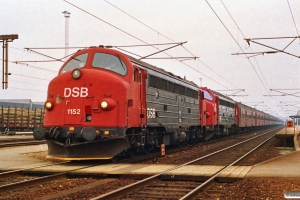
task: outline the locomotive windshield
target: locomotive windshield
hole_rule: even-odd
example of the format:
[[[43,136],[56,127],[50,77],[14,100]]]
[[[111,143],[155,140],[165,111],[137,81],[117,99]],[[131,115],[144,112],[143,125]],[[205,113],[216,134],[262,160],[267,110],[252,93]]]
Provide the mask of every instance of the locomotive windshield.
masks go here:
[[[75,57],[70,57],[72,58],[64,67],[61,71],[61,73],[65,73],[64,72],[72,70],[78,68],[83,68],[86,64],[87,59],[88,55],[88,53],[85,53]]]
[[[211,94],[208,94],[210,93],[204,90],[204,98],[211,101],[213,100],[213,96],[212,98]]]
[[[121,75],[126,75],[127,71],[127,67],[119,57],[110,54],[102,53],[95,53],[92,64],[93,67],[97,68],[101,68],[109,70],[117,73]]]

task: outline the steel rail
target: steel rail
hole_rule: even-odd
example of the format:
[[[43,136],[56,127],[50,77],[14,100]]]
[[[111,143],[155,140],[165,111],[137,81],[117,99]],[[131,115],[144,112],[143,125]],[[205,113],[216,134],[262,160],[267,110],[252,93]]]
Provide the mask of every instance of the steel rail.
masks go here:
[[[233,165],[237,163],[243,159],[247,156],[252,153],[272,138],[275,136],[273,135],[271,136],[261,143],[247,153],[242,156],[230,164],[219,171],[203,183],[180,199],[180,200],[184,200],[191,199],[197,196],[198,192],[200,192],[202,188],[203,188],[208,184],[211,182],[219,175]]]
[[[96,165],[92,165],[88,166],[82,167],[64,172],[50,175],[45,176],[32,179],[24,181],[17,182],[0,186],[0,192],[4,192],[9,190],[13,190],[22,188],[37,184],[38,183],[43,183],[48,181],[57,179],[62,178],[67,176],[68,172],[87,168],[95,166],[98,166]],[[63,163],[67,163],[69,162],[65,162]],[[35,167],[34,167],[32,168],[37,168]],[[16,171],[15,173],[17,173]]]
[[[71,161],[66,161],[64,162],[60,162],[54,163],[38,166],[31,167],[27,168],[14,170],[8,171],[7,171],[0,173],[0,178],[2,178],[14,176],[18,174],[20,174],[24,171],[32,169],[44,167],[56,165],[68,163]]]
[[[249,141],[265,135],[279,128],[275,128],[263,134],[250,138],[246,140],[230,146],[207,155],[196,159],[186,163],[172,168],[164,171],[160,173],[147,178],[134,183],[118,189],[102,195],[92,198],[89,200],[108,199],[113,199],[117,197],[119,197],[126,193],[126,192],[131,190],[135,187],[142,187],[142,186],[150,183],[158,179],[158,177],[166,173],[177,169],[190,164],[194,163],[198,161],[214,155],[232,148],[241,144],[245,143]]]
[[[43,141],[35,141],[19,142],[3,143],[2,145],[0,142],[0,148],[9,147],[19,146],[30,145],[46,144],[46,140],[41,140]]]

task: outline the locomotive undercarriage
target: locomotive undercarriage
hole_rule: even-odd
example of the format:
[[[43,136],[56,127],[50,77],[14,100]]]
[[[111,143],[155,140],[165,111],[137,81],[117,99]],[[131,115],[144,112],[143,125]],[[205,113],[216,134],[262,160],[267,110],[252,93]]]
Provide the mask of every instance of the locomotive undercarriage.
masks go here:
[[[66,127],[57,127],[45,128],[37,127],[33,132],[34,137],[39,140],[43,139],[47,139],[48,149],[48,154],[47,158],[57,158],[61,160],[96,160],[96,159],[100,160],[111,159],[125,150],[129,146],[125,137],[126,128],[108,128],[104,129],[89,127],[83,127],[85,128],[77,127],[72,128]]]
[[[227,136],[239,134],[241,130],[240,129],[237,125],[234,124],[230,126],[221,124],[221,125],[210,126],[206,126],[206,137],[204,139],[205,141],[216,138],[225,137]]]
[[[190,127],[188,131],[184,132],[183,131],[179,131],[171,133],[166,133],[166,127],[160,126],[158,127],[152,127],[134,128],[128,129],[126,134],[128,142],[130,146],[126,153],[132,157],[141,152],[149,153],[152,150],[158,148],[162,144],[167,145],[165,146],[171,145],[175,145],[179,146],[188,144],[193,144],[199,142],[203,137],[203,133],[199,127]]]

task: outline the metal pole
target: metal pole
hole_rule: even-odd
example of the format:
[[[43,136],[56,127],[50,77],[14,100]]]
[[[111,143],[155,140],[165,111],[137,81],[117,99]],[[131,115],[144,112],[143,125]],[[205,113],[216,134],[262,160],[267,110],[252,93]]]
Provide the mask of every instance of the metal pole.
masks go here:
[[[6,47],[5,45],[6,51],[6,56],[5,54],[6,58],[5,63],[6,61],[5,66],[6,64],[5,69],[5,89],[9,88],[8,87],[8,40],[6,40]]]
[[[4,51],[5,45],[4,47],[5,44],[3,39],[3,50],[2,65],[2,89],[4,89],[4,70],[5,72],[4,68],[5,64],[4,65],[5,61],[5,57],[4,59],[5,55],[5,49]]]
[[[63,11],[65,12],[61,12],[64,14],[65,18],[65,57],[67,57],[69,53],[68,49],[69,47],[69,21],[70,15],[71,13],[67,11]]]

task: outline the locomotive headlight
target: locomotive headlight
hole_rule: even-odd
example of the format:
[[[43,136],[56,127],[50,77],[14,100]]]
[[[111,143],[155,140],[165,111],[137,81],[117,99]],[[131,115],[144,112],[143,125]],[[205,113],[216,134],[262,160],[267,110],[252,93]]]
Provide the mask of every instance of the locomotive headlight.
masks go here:
[[[109,111],[114,109],[117,105],[116,101],[114,99],[110,98],[106,98],[102,100],[100,104],[100,107],[103,109],[101,110]]]
[[[102,109],[106,109],[108,107],[108,103],[106,101],[102,101],[101,103],[101,107]]]
[[[49,101],[47,101],[44,106],[48,111],[49,111],[53,109],[53,103]]]
[[[79,79],[81,76],[81,71],[78,69],[74,69],[72,72],[72,77],[75,79]]]

